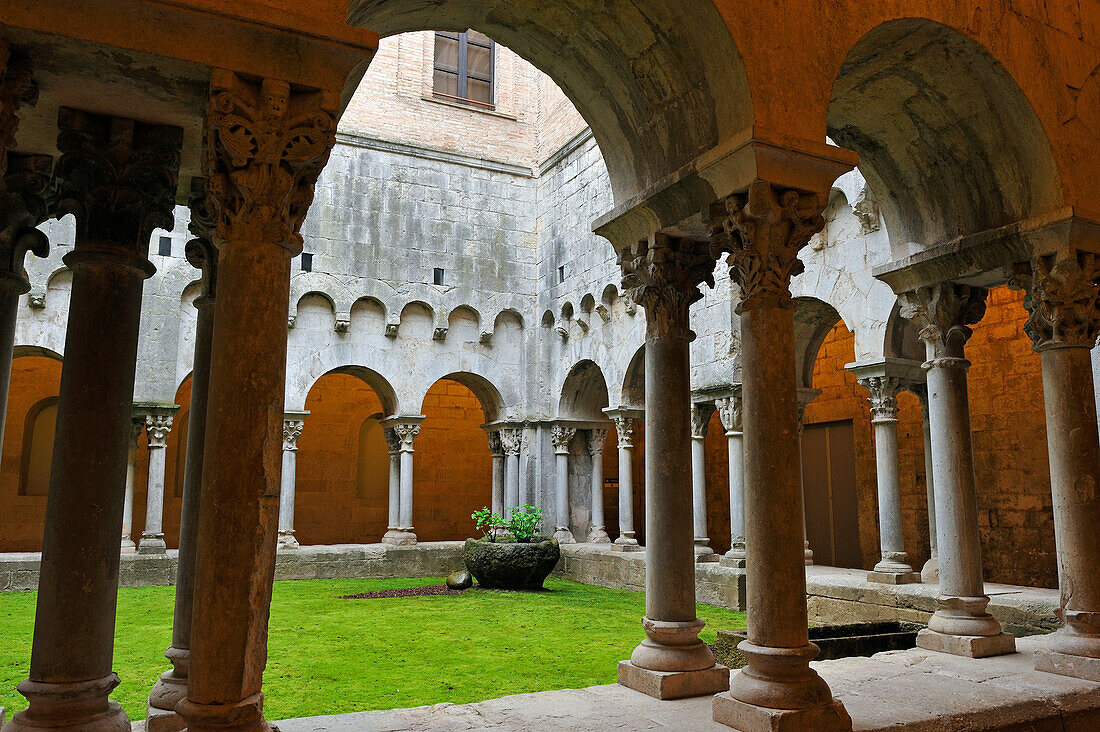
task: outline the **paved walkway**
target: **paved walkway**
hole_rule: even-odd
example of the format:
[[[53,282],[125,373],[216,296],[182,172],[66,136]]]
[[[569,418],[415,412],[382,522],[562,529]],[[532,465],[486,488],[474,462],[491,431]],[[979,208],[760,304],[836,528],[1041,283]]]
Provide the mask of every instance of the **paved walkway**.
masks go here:
[[[1100,684],[1034,671],[1032,653],[1045,642],[1042,635],[1019,639],[1017,654],[989,659],[968,659],[916,649],[879,654],[871,658],[851,658],[814,664],[852,715],[855,730],[905,730],[911,732],[938,732],[1006,729],[1021,730],[1100,730]],[[676,730],[686,732],[713,732],[730,729],[712,722],[710,697],[662,702],[614,684],[580,689],[517,695],[466,705],[441,704],[433,706],[289,720],[276,723],[281,732],[453,732],[489,729],[528,732],[619,730]]]

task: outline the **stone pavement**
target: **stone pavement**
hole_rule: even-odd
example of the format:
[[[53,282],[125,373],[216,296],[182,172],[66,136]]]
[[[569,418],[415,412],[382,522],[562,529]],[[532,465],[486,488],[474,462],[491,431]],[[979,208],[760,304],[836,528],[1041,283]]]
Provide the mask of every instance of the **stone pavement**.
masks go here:
[[[984,659],[969,659],[918,649],[879,654],[871,658],[850,658],[813,664],[845,704],[858,731],[903,730],[910,732],[937,732],[1008,729],[1017,730],[1100,730],[1100,684],[1034,671],[1033,652],[1045,642],[1041,635],[1018,639],[1018,654]],[[708,732],[728,729],[712,721],[711,697],[662,702],[615,684],[588,688],[516,695],[465,705],[441,704],[423,707],[288,720],[276,723],[282,732],[448,732],[489,729],[529,732],[617,730],[674,730]]]

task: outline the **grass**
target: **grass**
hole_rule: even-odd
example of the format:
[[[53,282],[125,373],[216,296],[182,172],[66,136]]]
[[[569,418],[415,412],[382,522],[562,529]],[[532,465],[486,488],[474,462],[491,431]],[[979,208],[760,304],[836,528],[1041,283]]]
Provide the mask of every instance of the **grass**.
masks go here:
[[[276,581],[270,626],[268,662],[264,678],[265,713],[269,720],[450,702],[465,703],[512,694],[615,682],[617,661],[626,658],[643,636],[644,593],[591,586],[551,578],[544,593],[520,593],[474,589],[458,595],[340,601],[339,595],[441,583],[442,579]],[[119,590],[114,666],[123,682],[112,695],[133,719],[144,719],[147,695],[160,674],[170,667],[162,655],[170,640],[173,594],[171,586]],[[36,592],[0,593],[0,706],[8,707],[8,716],[27,705],[14,686],[26,677],[30,654]],[[744,628],[744,613],[699,604],[697,614],[707,622],[702,639],[713,644],[718,629]]]

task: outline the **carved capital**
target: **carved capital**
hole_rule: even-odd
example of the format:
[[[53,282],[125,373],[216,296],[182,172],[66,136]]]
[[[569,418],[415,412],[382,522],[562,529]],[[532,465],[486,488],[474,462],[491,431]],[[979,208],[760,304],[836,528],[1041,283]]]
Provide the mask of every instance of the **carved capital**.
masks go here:
[[[49,156],[5,154],[0,147],[0,157],[8,161],[7,173],[0,178],[0,288],[14,290],[18,295],[30,290],[30,284],[24,265],[26,252],[31,252],[40,257],[48,256],[48,240],[45,234],[35,227],[49,217],[48,191],[51,179],[52,160]]]
[[[151,414],[146,416],[145,421],[145,425],[149,449],[161,449],[165,448],[167,439],[171,431],[173,420],[173,416],[166,414]]]
[[[1030,315],[1023,329],[1032,340],[1034,349],[1039,352],[1050,349],[1071,347],[1092,349],[1100,335],[1100,255],[1084,252],[1075,252],[1069,255],[1064,254],[1035,257],[1029,266],[1020,267],[1009,283],[1025,291],[1023,304]]]
[[[504,454],[500,433],[497,431],[491,431],[487,433],[490,453],[495,457],[502,457]]]
[[[420,430],[420,424],[406,423],[404,424],[395,424],[392,429],[400,442],[400,450],[404,452],[412,452],[414,441]]]
[[[33,78],[33,66],[29,58],[14,51],[6,41],[0,39],[0,179],[6,174],[7,154],[14,146],[15,136],[19,124],[18,111],[23,106],[32,106],[37,102],[38,87]]]
[[[618,261],[623,273],[622,288],[633,301],[645,308],[647,321],[647,336],[693,337],[689,328],[689,306],[703,296],[698,286],[703,283],[714,286],[713,273],[714,261],[705,242],[674,238],[657,233],[650,241],[640,241],[618,254]]]
[[[557,454],[568,454],[570,444],[576,433],[576,429],[569,427],[558,426],[556,425],[551,427],[551,442]]]
[[[521,451],[523,442],[523,430],[520,428],[508,428],[500,430],[502,447],[506,455],[518,457]]]
[[[612,418],[615,425],[617,438],[617,447],[623,449],[633,448],[634,430],[635,417],[626,415],[619,415]]]
[[[191,178],[191,195],[189,203],[190,221],[188,228],[194,237],[185,244],[185,257],[190,265],[201,271],[202,296],[213,298],[216,294],[218,259],[218,252],[212,241],[213,220],[206,191],[206,180],[202,178]]]
[[[589,454],[595,458],[601,456],[609,430],[606,428],[593,428],[588,431],[586,444]]]
[[[304,420],[298,419],[286,419],[283,423],[283,451],[296,451],[298,448],[298,440],[304,426]]]
[[[400,452],[401,444],[401,440],[392,427],[387,427],[382,429],[387,444],[389,455],[395,455]]]
[[[899,294],[900,314],[920,328],[918,338],[926,344],[927,358],[926,369],[937,366],[967,369],[970,363],[964,359],[964,346],[973,333],[968,326],[978,323],[985,314],[987,289],[949,282],[944,282]]]
[[[292,91],[287,82],[265,78],[257,84],[227,70],[214,69],[211,82],[211,95],[205,129],[206,166],[211,207],[215,215],[215,242],[240,241],[272,243],[285,247],[294,256],[302,251],[300,228],[313,197],[315,182],[335,142],[337,99],[332,93]]]
[[[142,432],[145,430],[145,423],[144,419],[135,416],[131,421],[129,433],[130,445],[131,449],[136,449],[138,441]]]
[[[796,254],[824,225],[823,211],[827,202],[827,196],[790,189],[778,190],[768,182],[758,181],[750,185],[747,193],[731,195],[712,209],[712,251],[715,257],[727,251],[731,276],[741,289],[742,299],[738,307],[738,313],[757,307],[794,307],[789,285],[792,277],[804,269]]]
[[[727,432],[743,432],[742,399],[739,395],[726,398],[720,398],[715,401],[715,405],[718,411],[720,419],[724,427]]]
[[[859,379],[859,383],[869,390],[870,396],[868,400],[871,405],[872,423],[880,423],[897,422],[897,396],[904,386],[902,380],[896,377],[884,376],[872,376]]]
[[[711,416],[715,410],[715,405],[708,403],[698,403],[692,405],[690,414],[692,439],[704,439],[707,433]]]
[[[181,128],[143,123],[129,119],[95,114],[63,107],[59,112],[58,148],[61,154],[56,171],[58,182],[56,215],[74,214],[76,221],[76,246],[78,251],[83,249],[98,250],[119,248],[131,255],[141,268],[151,269],[146,260],[150,235],[155,228],[171,229],[183,133]]]

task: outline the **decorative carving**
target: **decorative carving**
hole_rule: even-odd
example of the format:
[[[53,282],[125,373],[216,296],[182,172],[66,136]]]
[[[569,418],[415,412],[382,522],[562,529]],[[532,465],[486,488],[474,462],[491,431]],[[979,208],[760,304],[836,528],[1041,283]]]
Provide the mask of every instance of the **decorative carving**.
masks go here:
[[[602,454],[603,448],[610,429],[604,428],[593,428],[588,431],[587,441],[586,445],[590,455],[594,458],[598,457]]]
[[[350,326],[350,315],[337,315],[335,318],[334,327],[334,332],[342,334],[346,334]]]
[[[7,154],[14,146],[15,136],[19,122],[17,114],[21,106],[32,106],[37,102],[38,88],[32,76],[33,67],[29,58],[14,52],[6,41],[0,39],[0,179],[6,175]]]
[[[179,127],[153,125],[124,118],[99,115],[63,107],[59,112],[58,149],[62,152],[56,170],[58,185],[55,215],[74,214],[77,224],[76,247],[100,248],[106,245],[122,247],[144,260],[147,255],[150,236],[154,228],[172,229],[174,208],[183,132]]]
[[[1025,291],[1023,304],[1030,315],[1023,329],[1032,340],[1034,349],[1039,352],[1053,348],[1069,347],[1092,348],[1100,335],[1100,256],[1085,252],[1077,252],[1072,255],[1053,255],[1033,258],[1030,267],[1024,266],[1010,279],[1010,284]]]
[[[145,425],[148,441],[148,449],[162,449],[166,447],[166,441],[170,433],[173,422],[173,416],[166,414],[150,414],[145,417]]]
[[[45,288],[33,289],[28,295],[28,305],[33,309],[43,309],[45,306],[46,293]]]
[[[701,439],[705,438],[709,425],[709,421],[711,416],[715,410],[715,406],[709,403],[697,403],[692,405],[690,414],[691,424],[691,434],[694,439]]]
[[[201,283],[202,291],[200,297],[214,297],[216,292],[218,252],[212,241],[213,217],[206,192],[206,180],[196,177],[191,179],[191,195],[189,203],[190,217],[188,228],[194,237],[185,244],[185,257],[189,264],[202,272]]]
[[[897,394],[903,390],[903,382],[898,377],[880,376],[870,376],[859,380],[860,384],[867,388],[871,395],[868,400],[871,405],[872,423],[880,423],[897,422]]]
[[[289,315],[287,321],[288,330],[293,329],[295,325],[296,321],[296,315]]]
[[[727,398],[720,398],[715,401],[715,405],[719,413],[719,418],[727,432],[743,432],[742,398],[739,396],[732,396]]]
[[[737,309],[738,313],[761,306],[790,308],[794,306],[790,290],[791,277],[802,272],[803,266],[796,255],[825,224],[822,212],[827,202],[827,196],[790,189],[778,190],[766,181],[755,181],[745,194],[733,194],[712,209],[712,218],[718,222],[712,229],[712,252],[715,257],[727,252],[731,276],[741,289],[742,299]]]
[[[617,439],[617,446],[621,449],[633,448],[634,428],[635,417],[631,416],[623,415],[618,415],[612,418],[615,424]]]
[[[505,454],[509,456],[519,456],[522,448],[523,436],[523,432],[522,428],[507,428],[500,430],[502,445]]]
[[[575,428],[560,426],[556,425],[551,427],[551,442],[557,454],[568,454],[569,450],[570,444],[574,437],[576,432]]]
[[[48,190],[51,178],[52,159],[48,156],[7,154],[0,147],[0,159],[7,161],[7,173],[0,178],[0,287],[14,290],[18,294],[30,291],[30,283],[24,267],[26,253],[31,252],[40,257],[48,257],[48,240],[45,234],[34,227],[49,217]],[[5,104],[0,99],[0,108]]]
[[[618,262],[623,272],[622,287],[632,300],[646,309],[647,335],[693,337],[688,325],[689,309],[691,304],[703,297],[698,285],[706,283],[713,288],[714,260],[706,243],[684,238],[675,238],[656,233],[651,241],[640,241],[618,254]]]
[[[270,78],[254,84],[229,71],[217,69],[212,72],[210,105],[207,118],[205,144],[210,193],[216,218],[215,242],[238,241],[277,243],[296,255],[302,251],[301,224],[312,201],[316,180],[335,142],[337,96],[321,92],[292,92],[288,83]]]
[[[146,429],[145,420],[136,417],[131,420],[129,435],[130,440],[129,444],[131,448],[136,449],[138,440],[141,434]]]
[[[304,420],[298,419],[285,419],[283,425],[283,451],[295,451],[299,448],[297,444],[304,425]]]
[[[963,357],[963,349],[973,332],[968,326],[979,322],[985,313],[987,289],[948,282],[918,288],[899,295],[900,315],[914,322],[920,330],[918,337],[926,346],[928,358],[925,368],[940,366],[967,369],[970,363]]]
[[[383,429],[384,439],[385,439],[388,447],[388,451],[390,455],[394,455],[400,452],[401,444],[401,440],[393,429],[388,427]]]
[[[417,423],[408,423],[400,424],[394,424],[392,428],[395,434],[400,441],[400,449],[404,452],[412,452],[414,441],[420,430],[420,425]]]
[[[569,336],[568,330],[563,326],[560,325],[555,328],[556,333],[564,340],[567,340]]]
[[[628,293],[624,293],[623,298],[624,312],[631,317],[635,316],[637,311],[637,306],[634,300]]]
[[[448,327],[436,327],[433,332],[432,339],[436,341],[445,341],[448,331]]]
[[[400,323],[399,316],[393,316],[395,317],[387,322],[384,329],[384,335],[389,338],[395,338],[398,336]]]
[[[478,342],[483,345],[491,346],[491,344],[493,333],[492,331],[480,331]]]
[[[610,322],[611,318],[611,314],[607,306],[603,304],[599,304],[601,305],[596,306],[595,311],[600,317],[603,322],[606,323]]]
[[[495,457],[502,457],[504,453],[501,440],[501,434],[497,431],[491,431],[487,433],[490,453]]]

